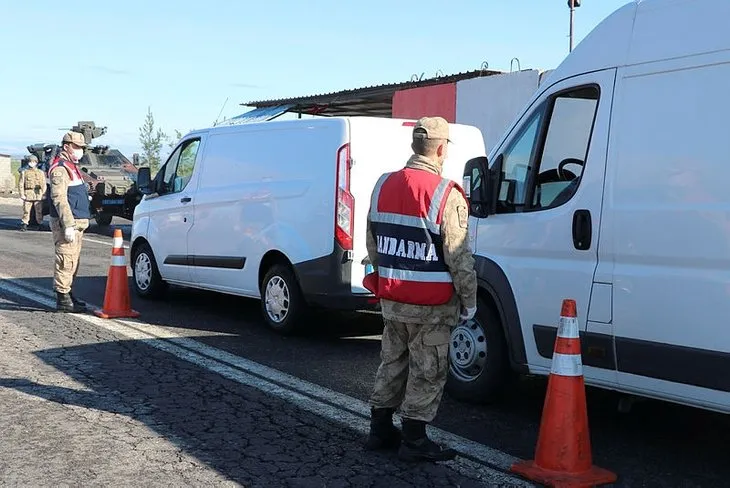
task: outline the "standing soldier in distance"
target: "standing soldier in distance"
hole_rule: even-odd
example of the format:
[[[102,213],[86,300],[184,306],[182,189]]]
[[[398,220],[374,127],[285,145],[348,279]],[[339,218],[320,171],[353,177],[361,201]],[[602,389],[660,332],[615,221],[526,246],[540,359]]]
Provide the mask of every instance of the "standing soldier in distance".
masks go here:
[[[81,133],[70,131],[65,134],[62,140],[62,151],[51,163],[49,168],[50,188],[50,207],[51,225],[55,246],[54,288],[57,296],[57,310],[63,312],[81,312],[86,310],[86,304],[73,296],[72,291],[73,282],[78,270],[83,233],[89,226],[90,213],[88,192],[77,164],[84,154],[85,140]]]
[[[40,228],[43,220],[42,205],[46,192],[46,180],[45,173],[37,168],[38,158],[34,155],[30,155],[28,165],[29,167],[20,173],[18,188],[20,196],[23,201],[23,213],[20,230],[26,232],[30,219],[30,214],[32,207],[35,212],[35,218]]]
[[[437,461],[453,459],[456,451],[442,448],[426,436],[426,426],[436,415],[448,374],[448,352],[451,328],[459,322],[472,319],[475,315],[477,284],[473,258],[468,239],[468,205],[462,189],[452,181],[440,176],[449,142],[448,122],[440,117],[423,117],[414,126],[412,147],[414,154],[400,171],[382,175],[373,191],[366,232],[368,257],[376,270],[365,279],[365,284],[380,299],[384,324],[381,348],[381,360],[371,398],[371,424],[366,449],[399,448],[400,459]],[[403,435],[391,422],[396,408],[401,412]]]

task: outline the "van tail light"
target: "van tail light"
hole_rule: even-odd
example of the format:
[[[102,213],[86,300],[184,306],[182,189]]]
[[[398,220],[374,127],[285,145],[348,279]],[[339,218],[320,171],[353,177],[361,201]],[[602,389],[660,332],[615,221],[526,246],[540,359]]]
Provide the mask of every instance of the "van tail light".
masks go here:
[[[345,250],[353,250],[354,220],[354,198],[350,191],[350,147],[349,143],[339,148],[337,152],[336,200],[335,219],[335,237],[339,245]]]

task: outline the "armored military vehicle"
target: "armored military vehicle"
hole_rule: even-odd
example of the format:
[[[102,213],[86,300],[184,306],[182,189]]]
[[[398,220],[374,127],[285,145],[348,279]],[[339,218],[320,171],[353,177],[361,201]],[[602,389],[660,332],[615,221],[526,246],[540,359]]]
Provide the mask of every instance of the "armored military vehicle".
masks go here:
[[[137,191],[136,184],[137,167],[117,149],[112,149],[107,145],[91,145],[91,141],[107,133],[107,127],[97,127],[93,121],[80,121],[70,130],[83,133],[87,146],[84,155],[79,162],[79,166],[83,173],[84,179],[89,187],[90,202],[92,214],[99,225],[109,225],[114,215],[132,221],[134,209],[141,198],[141,194]]]
[[[116,149],[112,149],[107,145],[91,145],[92,140],[103,136],[107,131],[107,127],[97,127],[93,121],[80,121],[69,130],[83,134],[87,146],[79,163],[83,178],[88,187],[91,213],[98,225],[108,226],[115,215],[132,221],[134,209],[141,198],[141,194],[137,191],[136,184],[137,166]],[[45,171],[62,148],[58,144],[35,144],[27,147],[28,152],[39,158],[39,168]],[[27,158],[22,161],[20,171],[27,167]],[[48,205],[44,202],[44,216],[49,213]]]

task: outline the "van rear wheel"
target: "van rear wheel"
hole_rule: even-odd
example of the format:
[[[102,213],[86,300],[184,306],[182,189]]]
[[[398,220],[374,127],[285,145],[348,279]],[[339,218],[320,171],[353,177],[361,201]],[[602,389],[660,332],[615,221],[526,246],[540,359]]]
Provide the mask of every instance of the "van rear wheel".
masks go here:
[[[280,334],[287,335],[296,331],[300,321],[306,310],[306,305],[300,287],[290,268],[282,264],[274,264],[265,274],[260,287],[262,313],[268,326]]]
[[[448,394],[458,400],[474,403],[490,403],[498,398],[510,375],[507,346],[504,336],[501,321],[497,312],[484,301],[479,298],[477,312],[473,320],[458,326],[452,331],[449,352],[449,372],[446,387]]]

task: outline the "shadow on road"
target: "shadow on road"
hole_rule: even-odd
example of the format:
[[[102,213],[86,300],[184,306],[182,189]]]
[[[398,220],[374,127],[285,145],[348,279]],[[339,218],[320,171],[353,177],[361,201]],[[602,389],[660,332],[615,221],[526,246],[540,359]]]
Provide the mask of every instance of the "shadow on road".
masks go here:
[[[133,307],[141,312],[145,322],[176,330],[178,334],[362,399],[367,399],[377,363],[380,344],[376,336],[383,330],[380,315],[359,314],[354,316],[326,313],[314,315],[304,333],[293,337],[283,337],[270,330],[262,321],[259,301],[207,292],[172,287],[162,301],[143,301],[132,294]],[[730,478],[730,465],[725,461],[726,439],[730,432],[730,416],[658,401],[642,401],[628,414],[618,413],[617,407],[621,394],[595,388],[588,388],[588,410],[595,463],[617,471],[628,483],[621,486],[723,486],[717,482]],[[501,402],[488,406],[467,405],[445,395],[436,423],[440,427],[522,458],[533,457],[545,393],[545,380],[541,378],[523,378],[509,388]],[[136,371],[138,381],[144,381],[147,361],[139,354],[139,364],[117,364],[114,345],[106,345],[110,358],[102,358],[91,345],[88,354],[99,358],[97,362],[112,371],[114,367]],[[77,283],[81,298],[98,304],[102,304],[106,277],[80,277]],[[12,280],[18,284],[31,283],[50,290],[50,277]],[[55,356],[46,354],[49,363]],[[138,343],[134,348],[148,347]]]
[[[41,360],[88,388],[92,392],[42,384],[19,378],[0,378],[0,387],[10,388],[53,402],[110,412],[127,416],[142,423],[181,449],[230,479],[247,486],[255,480],[258,486],[283,486],[286,479],[313,477],[311,486],[329,486],[334,482],[351,481],[363,475],[367,481],[390,474],[390,481],[421,480],[413,486],[429,486],[437,480],[450,485],[461,482],[448,467],[431,465],[425,472],[422,466],[401,464],[392,453],[369,453],[362,450],[359,435],[277,398],[271,397],[256,389],[228,379],[139,341],[119,341],[50,349],[34,352]]]
[[[267,327],[263,319],[259,300],[173,286],[170,287],[164,297],[156,300],[145,300],[135,296],[130,280],[129,287],[132,307],[142,313],[140,320],[156,325],[183,329],[234,334],[263,333],[282,340],[282,336]],[[299,339],[325,341],[342,338],[378,335],[382,333],[383,325],[381,315],[372,313],[342,312],[312,309],[301,330],[293,336]],[[100,305],[104,302],[107,276],[78,276],[74,283],[74,293],[84,300]],[[52,277],[19,278],[10,281],[21,285],[25,284],[52,291]]]

